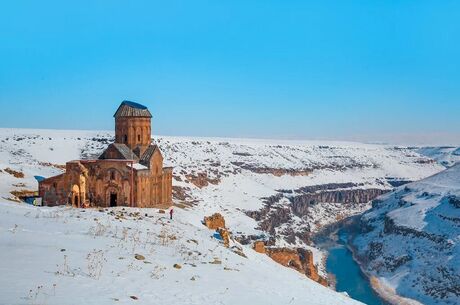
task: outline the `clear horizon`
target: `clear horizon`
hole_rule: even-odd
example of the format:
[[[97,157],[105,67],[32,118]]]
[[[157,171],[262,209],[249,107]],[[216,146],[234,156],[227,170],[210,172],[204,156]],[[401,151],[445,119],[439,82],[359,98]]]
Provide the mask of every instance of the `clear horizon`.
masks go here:
[[[337,0],[318,3],[299,1],[267,1],[220,3],[206,1],[161,3],[154,1],[82,1],[70,5],[57,1],[16,1],[4,4],[0,16],[2,44],[0,48],[0,127],[13,128],[113,130],[113,114],[122,100],[132,100],[148,106],[153,115],[152,129],[154,134],[181,136],[294,139],[349,140],[401,144],[460,145],[460,41],[460,3],[453,1],[384,2],[350,1],[346,3]]]

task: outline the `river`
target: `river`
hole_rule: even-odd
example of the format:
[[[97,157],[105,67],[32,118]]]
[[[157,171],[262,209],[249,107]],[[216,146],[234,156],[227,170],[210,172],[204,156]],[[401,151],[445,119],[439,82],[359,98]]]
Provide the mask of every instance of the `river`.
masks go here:
[[[351,252],[346,246],[348,235],[346,231],[342,229],[337,232],[338,238],[333,243],[328,245],[328,257],[326,263],[326,268],[327,272],[335,275],[336,281],[336,290],[339,292],[345,292],[352,298],[369,305],[388,305],[373,290],[367,277],[362,272],[358,264],[354,260]]]

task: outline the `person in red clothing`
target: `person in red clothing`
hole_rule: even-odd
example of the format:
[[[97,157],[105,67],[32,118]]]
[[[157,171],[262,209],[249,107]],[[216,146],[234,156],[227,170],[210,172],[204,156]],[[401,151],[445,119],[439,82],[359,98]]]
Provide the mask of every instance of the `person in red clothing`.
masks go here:
[[[171,221],[173,218],[173,211],[174,213],[173,208],[171,208],[169,214],[170,212],[170,217]]]

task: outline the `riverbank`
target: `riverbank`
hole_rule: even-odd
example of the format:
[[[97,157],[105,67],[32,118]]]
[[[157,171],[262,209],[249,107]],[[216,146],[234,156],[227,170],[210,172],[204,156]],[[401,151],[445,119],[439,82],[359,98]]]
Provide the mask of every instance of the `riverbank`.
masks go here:
[[[352,298],[369,305],[389,305],[375,293],[368,278],[362,271],[359,265],[355,262],[351,252],[347,245],[348,236],[346,230],[343,229],[348,220],[344,220],[340,225],[335,224],[334,226],[327,229],[327,233],[317,237],[315,244],[328,253],[325,266],[328,273],[333,275],[329,277],[334,279],[334,287],[336,291],[346,293]]]
[[[415,300],[407,298],[397,295],[393,288],[389,286],[384,284],[381,280],[371,275],[370,280],[371,286],[378,295],[387,302],[392,305],[423,305],[423,304]]]
[[[373,290],[382,300],[389,305],[423,305],[423,304],[415,300],[408,298],[403,297],[397,294],[393,287],[385,284],[382,280],[371,274],[366,270],[363,262],[359,258],[357,254],[357,249],[353,246],[352,241],[355,235],[358,231],[356,229],[356,222],[354,221],[351,225],[346,228],[349,234],[348,239],[346,242],[346,246],[350,252],[354,261],[359,267],[362,273],[368,280]]]
[[[324,228],[314,238],[315,245],[325,252],[325,268],[327,272],[333,280],[332,287],[339,292],[345,292],[353,298],[369,305],[423,305],[417,301],[407,298],[398,295],[393,288],[386,284],[378,278],[367,272],[363,263],[359,258],[356,250],[351,242],[360,229],[357,226],[359,218],[359,214],[340,221]]]

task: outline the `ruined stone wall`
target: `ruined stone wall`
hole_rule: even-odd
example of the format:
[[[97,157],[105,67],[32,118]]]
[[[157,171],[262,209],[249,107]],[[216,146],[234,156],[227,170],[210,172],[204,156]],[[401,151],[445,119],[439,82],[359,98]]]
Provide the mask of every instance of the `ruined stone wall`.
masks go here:
[[[43,199],[43,204],[46,205],[51,206],[67,204],[71,204],[78,207],[86,200],[87,174],[87,170],[77,161],[73,161],[66,164],[66,171],[65,173],[45,180],[39,183],[39,194]]]
[[[68,203],[67,202],[67,195],[68,191],[64,183],[64,174],[63,174],[53,177],[39,183],[39,195],[44,200],[42,201],[43,205],[54,206]]]
[[[100,206],[105,207],[110,205],[110,194],[117,194],[117,205],[121,205],[130,206],[131,191],[130,187],[131,181],[131,171],[126,162],[119,162],[113,161],[99,160],[94,162],[86,161],[74,161],[66,163],[66,172],[61,175],[47,179],[39,184],[39,192],[43,200],[43,205],[56,205],[71,204],[76,207],[91,206]]]

